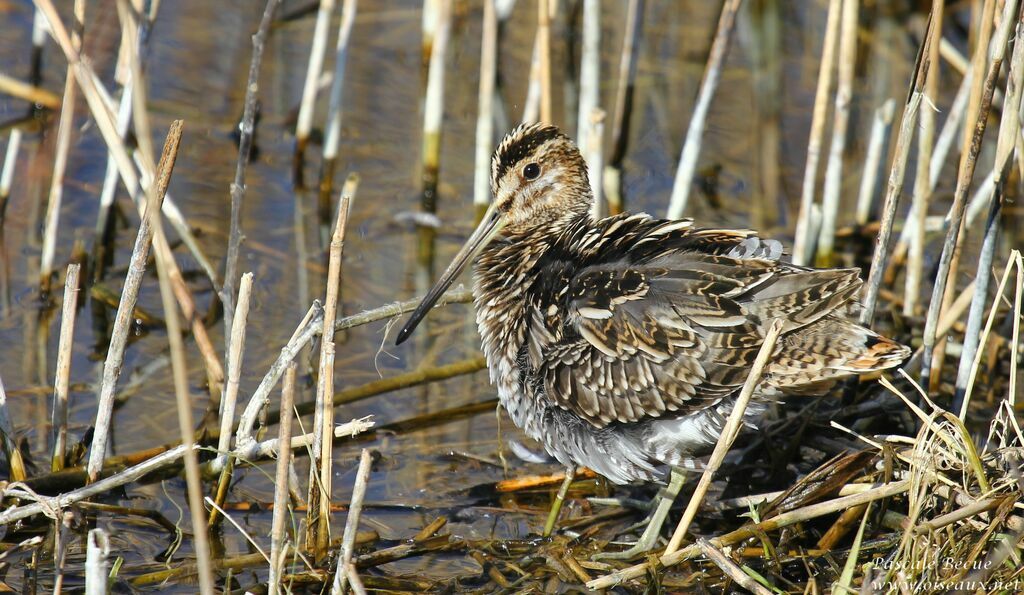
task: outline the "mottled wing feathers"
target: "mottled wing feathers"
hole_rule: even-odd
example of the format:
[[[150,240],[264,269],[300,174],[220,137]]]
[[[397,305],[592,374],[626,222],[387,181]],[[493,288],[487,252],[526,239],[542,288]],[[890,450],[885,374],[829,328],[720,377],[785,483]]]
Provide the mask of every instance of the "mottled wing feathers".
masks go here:
[[[688,222],[660,221],[635,216],[606,219],[577,239],[579,267],[552,300],[536,305],[544,315],[531,328],[546,327],[531,343],[531,360],[551,401],[599,427],[706,408],[719,399],[737,391],[744,382],[771,320],[782,317],[786,322],[779,352],[782,362],[768,372],[780,379],[792,371],[792,386],[819,381],[824,363],[838,371],[857,357],[857,345],[863,346],[868,335],[833,326],[840,324],[871,333],[830,314],[846,306],[860,286],[857,269],[810,270],[778,262],[782,245],[757,238],[750,232],[722,230],[693,230]],[[813,350],[827,351],[824,335],[842,330],[847,336],[826,363]]]

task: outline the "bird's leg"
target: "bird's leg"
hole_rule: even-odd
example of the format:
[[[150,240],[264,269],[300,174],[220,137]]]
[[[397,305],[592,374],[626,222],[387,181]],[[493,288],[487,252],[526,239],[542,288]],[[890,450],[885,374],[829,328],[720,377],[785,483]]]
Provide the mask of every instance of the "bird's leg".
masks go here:
[[[593,556],[593,560],[606,559],[629,559],[649,551],[653,548],[658,539],[661,529],[675,499],[678,495],[685,481],[685,474],[683,470],[677,467],[672,467],[670,471],[670,482],[657,496],[659,500],[657,506],[652,514],[642,535],[633,546],[621,552],[602,552]]]
[[[567,467],[565,471],[565,477],[556,495],[556,497],[548,516],[544,527],[543,536],[546,537],[550,536],[553,530],[569,488],[575,476],[575,467]]]

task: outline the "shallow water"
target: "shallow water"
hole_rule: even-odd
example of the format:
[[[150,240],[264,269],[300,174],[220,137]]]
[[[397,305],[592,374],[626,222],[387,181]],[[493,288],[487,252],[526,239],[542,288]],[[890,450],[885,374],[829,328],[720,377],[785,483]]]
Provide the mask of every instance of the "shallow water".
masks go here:
[[[339,184],[346,172],[358,172],[361,181],[349,221],[342,285],[344,311],[352,313],[423,293],[433,273],[417,264],[417,233],[395,215],[420,209],[422,99],[426,78],[420,59],[420,4],[407,0],[360,2],[346,74]],[[689,213],[705,226],[766,225],[777,237],[790,238],[800,192],[825,14],[823,1],[782,3],[778,93],[756,92],[758,44],[763,25],[743,11],[709,118],[699,168],[721,167],[715,184],[720,205],[695,188]],[[263,7],[252,0],[213,2],[185,0],[164,4],[154,29],[148,61],[149,107],[157,147],[171,119],[185,119],[185,134],[170,191],[218,269],[226,251],[230,191],[237,151],[230,134],[241,112],[253,34]],[[326,263],[314,196],[296,193],[291,176],[294,116],[306,70],[313,17],[277,23],[270,35],[261,74],[262,117],[258,130],[258,156],[248,168],[240,271],[256,275],[241,388],[242,401],[252,393],[312,300],[323,295]],[[450,516],[449,531],[474,539],[523,538],[538,530],[542,516],[500,510],[470,494],[470,487],[503,478],[502,468],[458,453],[497,460],[498,446],[496,416],[489,412],[416,432],[380,436],[364,444],[380,454],[369,483],[363,527],[375,529],[383,539],[404,540],[440,514]],[[45,466],[60,307],[40,301],[38,290],[41,219],[46,205],[57,119],[55,115],[24,139],[0,244],[0,369],[16,431],[26,441],[38,470]],[[691,1],[648,2],[624,181],[627,209],[663,214],[718,13],[717,3]],[[446,84],[435,265],[444,266],[474,223],[471,199],[481,8],[474,2],[457,2]],[[383,322],[350,330],[337,352],[337,390],[424,366],[455,362],[478,353],[470,307],[454,306],[431,315],[428,328],[406,346],[395,348]],[[863,12],[871,31],[862,39],[843,187],[845,221],[850,223],[872,111],[888,97],[904,98],[917,43],[902,20],[891,22],[892,34],[883,38],[878,14]],[[59,270],[69,261],[76,240],[90,245],[106,160],[103,142],[80,101],[69,161],[56,255]],[[179,433],[168,366],[150,375],[115,411],[113,453],[123,454],[176,440]],[[393,392],[337,409],[338,421],[372,414],[382,424],[494,397],[484,372],[422,387]],[[92,424],[107,323],[88,302],[79,312],[72,363],[71,442],[76,442]],[[535,8],[520,1],[503,29],[499,65],[506,123],[517,123],[526,92]],[[174,538],[152,523],[99,513],[95,523],[114,534],[114,551],[126,558],[124,577],[162,566],[157,557]],[[28,77],[32,15],[26,3],[0,3],[0,71],[24,79]],[[119,34],[115,11],[89,4],[85,50],[107,87],[112,89]],[[601,104],[610,109],[615,91],[624,3],[604,1]],[[158,510],[175,523],[185,503],[183,480],[134,486],[111,502]],[[163,329],[141,327],[126,353],[122,387],[145,365],[167,354]],[[387,566],[388,572],[442,579],[478,566],[470,558],[445,556],[416,558]],[[565,116],[573,85],[566,81],[564,19],[558,20],[555,37],[554,120],[571,132],[576,118]],[[118,199],[128,219],[117,228],[115,265],[103,282],[118,294],[138,222],[122,189]],[[228,502],[272,501],[271,465],[239,472]],[[359,444],[337,448],[333,501],[348,503]],[[188,252],[181,246],[175,252],[203,312],[209,307],[213,292]],[[196,419],[207,407],[202,360],[189,340],[189,375]],[[45,47],[43,87],[60,94],[66,65],[52,41]],[[270,512],[238,513],[235,518],[251,534],[264,537],[269,530]],[[154,269],[144,281],[139,306],[162,317]],[[80,585],[83,531],[72,540],[69,584]],[[25,565],[15,563],[3,580],[19,591],[35,578]],[[249,545],[228,526],[219,545],[226,554],[250,552]],[[25,103],[0,95],[0,121],[22,116]],[[508,454],[512,475],[555,471],[554,466],[522,464]],[[766,176],[772,162],[778,164],[778,196],[765,196]],[[53,561],[39,560],[39,589],[50,589]],[[319,166],[319,147],[309,149],[306,179],[314,179]],[[209,326],[215,345],[223,345],[223,324]],[[959,76],[945,75],[945,106]],[[312,400],[314,389],[304,382],[299,401]],[[336,514],[333,531],[339,536],[345,515]],[[187,538],[174,560],[191,555]],[[777,130],[771,125],[772,103],[778,108]],[[751,204],[757,202],[763,213],[751,220]],[[322,124],[326,100],[321,100],[316,125]],[[306,458],[298,458],[299,476],[305,475]]]

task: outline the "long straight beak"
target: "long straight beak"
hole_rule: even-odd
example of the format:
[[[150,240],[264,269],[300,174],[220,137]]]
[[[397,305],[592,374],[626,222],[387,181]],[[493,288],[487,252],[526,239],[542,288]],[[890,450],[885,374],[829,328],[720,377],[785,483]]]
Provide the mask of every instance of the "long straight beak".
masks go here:
[[[422,320],[437,301],[456,279],[462,271],[493,238],[501,230],[503,219],[493,202],[487,210],[478,226],[458,253],[445,271],[419,304],[397,335],[396,346],[406,341]]]

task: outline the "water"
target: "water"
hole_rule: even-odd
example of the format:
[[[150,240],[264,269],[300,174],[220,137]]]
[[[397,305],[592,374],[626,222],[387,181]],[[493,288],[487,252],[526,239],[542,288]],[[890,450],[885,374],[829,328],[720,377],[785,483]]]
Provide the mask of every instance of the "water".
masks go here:
[[[349,221],[342,286],[344,312],[351,313],[421,294],[436,271],[418,264],[416,230],[395,215],[420,208],[422,100],[426,79],[420,60],[420,3],[396,0],[360,3],[347,69],[338,183],[351,171],[362,178]],[[800,191],[824,20],[822,2],[800,1],[782,6],[778,93],[756,93],[759,21],[742,14],[711,112],[699,163],[701,171],[720,170],[708,183],[717,189],[717,202],[695,189],[689,213],[706,226],[767,225],[778,237],[790,238]],[[221,269],[229,223],[229,193],[237,152],[230,133],[242,112],[251,43],[263,6],[252,0],[209,2],[185,0],[162,4],[147,63],[150,116],[158,148],[172,119],[185,119],[185,133],[170,190],[211,260]],[[313,299],[323,295],[326,263],[314,196],[297,194],[291,179],[294,119],[308,59],[313,17],[277,23],[270,34],[261,74],[262,117],[258,130],[258,156],[248,169],[239,270],[256,275],[241,387],[243,403],[253,391]],[[520,539],[537,533],[546,496],[497,500],[478,497],[470,488],[500,479],[496,417],[490,412],[409,433],[380,434],[369,442],[337,448],[333,502],[348,502],[360,445],[380,453],[369,483],[363,528],[376,530],[383,540],[405,540],[437,516],[449,516],[448,532],[471,539]],[[24,139],[0,244],[0,367],[18,437],[25,440],[37,472],[45,467],[60,308],[38,298],[40,230],[48,190],[57,120],[56,114]],[[718,13],[716,2],[648,2],[624,181],[627,209],[663,214]],[[435,266],[444,266],[473,225],[471,198],[481,7],[475,2],[457,2],[446,84]],[[418,368],[449,363],[477,355],[477,340],[469,306],[455,306],[431,315],[428,328],[403,348],[395,348],[383,322],[353,329],[337,348],[337,390]],[[903,98],[918,41],[899,31],[861,45],[843,197],[851,212],[872,110],[889,97]],[[76,240],[90,247],[106,160],[104,144],[79,99],[56,250],[59,269],[69,261]],[[177,420],[168,366],[149,375],[115,410],[113,453],[124,454],[177,440]],[[337,421],[373,414],[380,424],[493,398],[485,373],[476,374],[368,399],[336,410]],[[76,443],[94,421],[96,391],[112,309],[95,309],[89,298],[79,313],[72,363],[70,442]],[[526,92],[535,8],[521,1],[503,28],[499,66],[506,124],[517,123]],[[125,557],[122,578],[163,567],[159,556],[175,537],[149,521],[98,511],[93,522],[114,534],[114,553]],[[28,78],[32,16],[28,3],[0,4],[4,34],[0,38],[0,71],[24,79]],[[120,31],[114,10],[89,4],[84,52],[111,90]],[[108,502],[156,510],[177,523],[185,503],[183,480],[132,486]],[[611,110],[624,20],[623,3],[608,0],[603,4],[601,104]],[[480,568],[475,560],[456,554],[419,557],[385,566],[386,572],[442,580]],[[140,326],[126,353],[121,387],[146,364],[167,356],[164,330]],[[565,32],[559,19],[554,38],[554,120],[572,132],[572,83],[566,81]],[[128,219],[117,226],[114,266],[102,283],[118,295],[138,221],[122,189],[118,201]],[[228,502],[271,502],[271,464],[239,472]],[[214,292],[183,246],[174,251],[203,313],[209,308]],[[192,341],[187,341],[190,388],[197,420],[208,403],[202,361]],[[60,94],[66,63],[51,41],[45,48],[43,87]],[[237,512],[234,519],[265,545],[270,512]],[[17,554],[3,581],[20,590],[32,580],[28,554]],[[80,585],[84,530],[71,536],[68,584]],[[138,305],[163,317],[153,268],[147,272]],[[252,551],[234,528],[226,526],[214,547],[226,555]],[[766,184],[764,154],[778,162],[778,195],[761,199]],[[554,471],[552,466],[521,463],[506,451],[513,476]],[[0,95],[0,121],[21,117],[26,104]],[[50,589],[54,563],[39,559],[39,589]],[[306,180],[314,179],[319,166],[319,147],[309,149]],[[313,399],[306,358],[300,401]],[[761,125],[774,100],[778,108],[777,128]],[[223,324],[208,326],[217,348],[223,346]],[[192,555],[187,537],[172,560]],[[345,514],[335,514],[333,532],[340,536]],[[750,220],[753,201],[763,205],[759,221]],[[765,135],[778,134],[778,146],[761,142]],[[326,100],[322,97],[316,123],[323,123]],[[246,586],[256,579],[244,571],[238,579]],[[195,586],[176,584],[172,589],[190,593]],[[299,476],[305,477],[306,458],[299,458]],[[506,420],[501,429],[506,437],[515,431]]]

